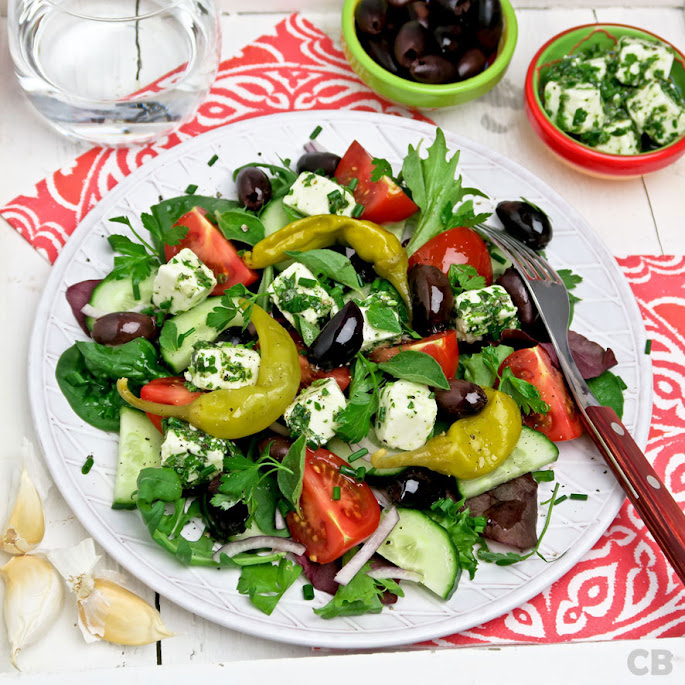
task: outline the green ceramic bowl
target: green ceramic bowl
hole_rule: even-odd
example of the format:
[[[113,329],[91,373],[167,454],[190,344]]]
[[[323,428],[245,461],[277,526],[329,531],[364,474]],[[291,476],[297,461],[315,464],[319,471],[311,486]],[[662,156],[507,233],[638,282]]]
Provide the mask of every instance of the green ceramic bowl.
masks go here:
[[[495,60],[484,72],[470,79],[449,84],[432,85],[419,83],[402,78],[389,72],[376,63],[364,50],[356,34],[354,14],[356,6],[361,0],[345,0],[342,15],[342,39],[345,56],[353,69],[362,81],[377,93],[391,101],[413,107],[434,109],[459,105],[480,97],[489,91],[502,79],[512,58],[517,41],[518,29],[515,14],[509,0],[501,0],[504,23],[504,28]]]

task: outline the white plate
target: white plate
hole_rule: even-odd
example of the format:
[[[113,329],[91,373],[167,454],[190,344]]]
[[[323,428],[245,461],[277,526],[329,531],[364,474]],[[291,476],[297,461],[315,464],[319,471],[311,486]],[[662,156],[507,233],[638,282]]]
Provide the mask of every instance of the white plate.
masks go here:
[[[112,256],[104,236],[126,231],[107,219],[125,214],[137,225],[139,215],[162,197],[179,196],[190,183],[198,184],[198,193],[234,196],[231,170],[255,159],[278,163],[277,156],[296,160],[315,125],[324,126],[318,139],[327,149],[342,153],[353,139],[398,168],[409,144],[434,138],[434,127],[398,117],[367,113],[320,111],[269,116],[227,126],[192,139],[155,158],[120,183],[90,213],[74,233],[53,268],[39,306],[29,354],[29,383],[33,417],[53,479],[82,524],[113,558],[147,585],[190,611],[227,627],[267,638],[304,645],[340,648],[373,648],[421,641],[461,631],[495,618],[527,601],[565,574],[592,547],[619,510],[624,496],[586,438],[561,445],[561,455],[554,471],[565,492],[589,493],[588,501],[568,501],[556,509],[541,551],[548,557],[564,555],[553,564],[536,558],[505,568],[482,563],[474,581],[464,580],[450,602],[443,602],[421,588],[403,584],[407,596],[381,614],[324,621],[311,612],[329,598],[320,592],[314,601],[303,601],[299,584],[290,589],[269,618],[257,610],[236,590],[237,572],[183,567],[153,543],[137,513],[110,509],[116,462],[117,436],[92,429],[73,413],[53,377],[60,354],[82,336],[64,296],[67,285],[103,276],[111,269]],[[645,446],[650,422],[652,385],[649,357],[643,354],[646,338],[638,307],[614,260],[584,219],[548,186],[521,167],[473,141],[447,133],[450,150],[461,150],[460,170],[466,185],[483,189],[494,201],[524,197],[546,208],[556,231],[547,253],[556,267],[571,267],[585,279],[577,291],[584,301],[577,307],[573,328],[614,349],[620,362],[618,371],[628,384],[624,421],[640,445]],[[82,463],[92,453],[95,465],[87,476],[81,473]],[[220,160],[210,168],[206,162],[216,153]],[[551,486],[541,484],[541,501]]]

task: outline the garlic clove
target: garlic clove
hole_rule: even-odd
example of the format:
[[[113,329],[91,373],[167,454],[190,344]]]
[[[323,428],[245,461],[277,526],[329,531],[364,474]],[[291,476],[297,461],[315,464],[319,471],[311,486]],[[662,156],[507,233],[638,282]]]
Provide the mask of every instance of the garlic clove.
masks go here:
[[[18,492],[14,506],[4,530],[0,536],[0,549],[8,553],[16,555],[26,554],[31,551],[42,541],[45,531],[45,522],[42,501],[25,467],[21,474]]]
[[[48,558],[66,582],[69,589],[76,594],[78,600],[85,598],[92,592],[94,585],[94,569],[100,558],[96,551],[92,538],[86,538],[73,547],[52,550],[47,553]]]
[[[0,569],[0,575],[5,582],[4,614],[10,646],[10,661],[19,670],[16,659],[20,650],[36,641],[54,623],[61,609],[63,600],[63,584],[58,572],[49,562],[41,557],[30,555],[14,557]]]
[[[145,645],[174,635],[165,626],[158,611],[137,595],[109,580],[99,577],[94,580],[94,589],[86,598],[79,600],[79,625],[83,631],[109,642],[122,645]]]

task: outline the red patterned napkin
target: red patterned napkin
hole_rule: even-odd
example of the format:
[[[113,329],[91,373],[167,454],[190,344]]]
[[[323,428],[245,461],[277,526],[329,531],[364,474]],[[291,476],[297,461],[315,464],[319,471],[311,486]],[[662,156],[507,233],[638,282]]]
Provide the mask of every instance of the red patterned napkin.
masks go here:
[[[324,34],[296,14],[278,24],[273,34],[258,39],[234,58],[222,63],[213,90],[193,121],[159,142],[144,148],[111,150],[96,147],[36,185],[32,193],[14,198],[0,213],[39,252],[53,263],[72,231],[104,194],[145,161],[191,137],[221,125],[259,115],[298,110],[325,109],[371,110],[422,119],[422,115],[382,100],[359,82],[340,52]],[[430,643],[447,646],[478,643],[497,643],[515,641],[557,642],[575,639],[605,639],[685,635],[685,591],[632,507],[626,504],[598,544],[575,568],[545,592],[511,613],[474,629]],[[685,344],[677,332],[685,330],[685,296],[678,297],[685,275],[685,258],[661,257],[630,257],[619,261],[638,301],[653,345],[655,396],[653,423],[647,454],[679,502],[685,502],[685,411],[683,404],[685,369]]]

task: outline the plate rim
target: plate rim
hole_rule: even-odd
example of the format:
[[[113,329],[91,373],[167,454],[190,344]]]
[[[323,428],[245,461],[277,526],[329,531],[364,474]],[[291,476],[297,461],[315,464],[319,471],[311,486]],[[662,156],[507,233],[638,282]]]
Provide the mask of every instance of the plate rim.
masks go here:
[[[478,619],[465,625],[455,625],[464,617],[450,616],[432,623],[391,631],[354,631],[346,632],[326,630],[314,631],[266,625],[263,620],[225,612],[219,618],[193,597],[179,593],[178,587],[147,568],[141,568],[128,549],[116,537],[112,546],[109,532],[101,530],[98,520],[94,522],[84,501],[69,496],[70,477],[65,467],[60,469],[53,458],[45,462],[67,504],[87,531],[113,559],[144,584],[179,606],[212,622],[250,635],[303,646],[356,649],[391,647],[438,638],[475,627],[507,613],[539,594],[575,566],[604,533],[617,514],[625,498],[617,485],[608,495],[594,525],[583,534],[582,541],[565,554],[561,573],[554,572],[556,565],[510,592],[479,611]],[[427,136],[434,136],[436,125],[374,112],[317,110],[261,116],[219,127],[183,142],[148,161],[121,181],[90,211],[71,235],[51,269],[37,308],[28,351],[28,385],[32,420],[44,454],[57,452],[45,410],[41,415],[42,386],[36,387],[44,361],[40,349],[47,327],[53,295],[63,283],[63,274],[79,247],[82,239],[102,218],[108,207],[141,179],[149,176],[188,149],[212,138],[219,142],[230,126],[230,135],[240,135],[241,131],[260,120],[264,126],[286,124],[292,119],[328,124],[360,118],[364,125],[378,126],[388,122],[410,124],[413,132]],[[646,332],[636,299],[613,257],[592,227],[561,195],[530,171],[484,145],[443,128],[450,151],[460,149],[464,143],[473,150],[482,149],[501,166],[535,186],[566,208],[571,218],[595,250],[611,265],[621,302],[632,325],[632,337],[637,349],[646,338]],[[651,358],[643,354],[636,362],[639,378],[649,390],[649,400],[644,419],[640,408],[634,434],[635,441],[644,449],[650,429],[653,387]]]

